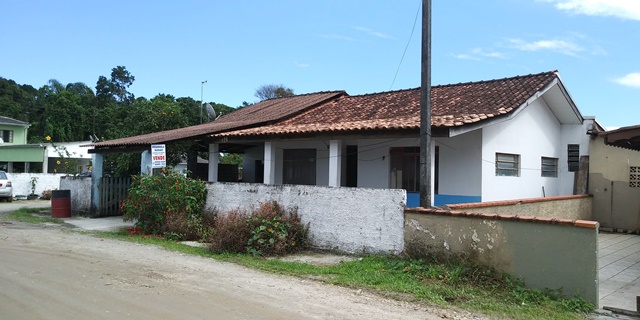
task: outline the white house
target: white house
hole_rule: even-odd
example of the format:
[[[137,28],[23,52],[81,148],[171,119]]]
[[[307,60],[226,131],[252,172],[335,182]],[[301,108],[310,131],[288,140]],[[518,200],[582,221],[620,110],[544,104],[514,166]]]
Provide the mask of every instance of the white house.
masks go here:
[[[202,125],[93,144],[97,154],[116,148],[130,148],[191,138],[209,146],[209,181],[218,181],[218,152],[243,153],[243,181],[270,184],[295,184],[373,188],[402,188],[408,191],[408,206],[418,206],[420,107],[420,88],[352,96],[342,91],[324,92],[267,100],[226,115],[213,122]],[[432,192],[435,205],[572,194],[580,156],[588,154],[588,129],[596,124],[593,118],[583,118],[556,71],[493,80],[432,87]]]

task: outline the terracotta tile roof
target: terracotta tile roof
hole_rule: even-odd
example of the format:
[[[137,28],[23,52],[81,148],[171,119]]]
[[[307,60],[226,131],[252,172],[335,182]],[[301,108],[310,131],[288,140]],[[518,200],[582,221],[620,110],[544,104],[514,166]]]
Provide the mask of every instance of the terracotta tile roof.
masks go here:
[[[420,121],[420,88],[353,96],[343,96],[338,99],[309,110],[289,119],[271,125],[216,134],[217,137],[230,136],[243,136],[355,131],[394,129],[419,129]],[[555,71],[486,81],[437,86],[432,87],[432,127],[449,127],[460,126],[507,114],[524,104],[533,95],[558,77]]]
[[[221,117],[215,121],[198,125],[165,131],[112,140],[90,144],[85,146],[105,147],[131,145],[143,145],[173,141],[236,129],[241,129],[262,124],[267,124],[288,118],[315,106],[347,94],[343,91],[328,91],[315,93],[298,95],[286,98],[278,98],[266,100],[238,110]]]

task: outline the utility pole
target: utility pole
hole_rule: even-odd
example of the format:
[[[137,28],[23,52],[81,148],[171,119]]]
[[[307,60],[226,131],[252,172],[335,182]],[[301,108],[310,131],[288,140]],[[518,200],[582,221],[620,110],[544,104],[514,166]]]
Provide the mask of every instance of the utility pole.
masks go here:
[[[200,124],[202,124],[203,116],[203,107],[204,103],[203,98],[203,87],[206,82],[207,84],[207,80],[205,80],[201,82],[201,100],[200,117]]]
[[[421,82],[420,123],[420,206],[425,208],[430,207],[432,202],[431,191],[431,93],[431,0],[422,0],[422,42],[421,65]]]

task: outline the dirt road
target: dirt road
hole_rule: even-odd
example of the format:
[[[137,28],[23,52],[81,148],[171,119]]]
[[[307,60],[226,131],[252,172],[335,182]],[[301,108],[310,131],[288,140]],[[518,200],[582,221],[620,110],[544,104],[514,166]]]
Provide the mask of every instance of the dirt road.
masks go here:
[[[34,225],[14,222],[0,227],[0,317],[4,319],[265,319],[437,319],[448,318],[469,319],[474,317],[469,313],[420,306],[405,302],[389,300],[365,292],[327,285],[308,280],[262,273],[232,264],[167,251],[156,247],[109,239],[102,239],[70,231],[58,226]]]

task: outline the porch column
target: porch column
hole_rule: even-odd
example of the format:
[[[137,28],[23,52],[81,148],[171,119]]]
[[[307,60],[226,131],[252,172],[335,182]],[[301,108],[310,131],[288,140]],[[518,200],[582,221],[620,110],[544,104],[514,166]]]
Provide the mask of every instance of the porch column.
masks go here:
[[[219,145],[216,143],[211,143],[213,144],[209,144],[209,152],[208,175],[208,181],[215,182],[219,181],[218,180],[218,175],[219,153]]]
[[[274,147],[272,142],[265,142],[264,149],[264,175],[263,184],[275,184],[275,152],[276,148]]]
[[[100,199],[101,194],[100,189],[100,180],[103,175],[103,162],[104,158],[103,154],[95,153],[92,156],[92,165],[91,188],[91,200],[90,211],[92,216],[98,216],[101,203]]]
[[[341,175],[342,153],[342,140],[330,140],[329,168],[329,186],[334,187],[339,187],[341,184]]]
[[[49,157],[48,152],[48,148],[45,146],[43,146],[44,149],[42,167],[42,173],[48,173],[48,159]]]

